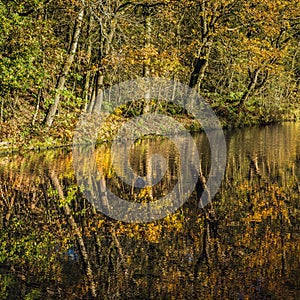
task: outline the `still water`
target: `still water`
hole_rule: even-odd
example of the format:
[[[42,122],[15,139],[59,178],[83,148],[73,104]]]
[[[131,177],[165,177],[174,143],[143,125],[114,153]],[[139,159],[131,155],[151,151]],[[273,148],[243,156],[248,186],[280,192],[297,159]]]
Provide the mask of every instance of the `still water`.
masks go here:
[[[199,208],[199,201],[210,171],[210,149],[205,134],[201,133],[193,136],[199,152],[188,155],[199,155],[201,168],[195,187],[185,204],[163,219],[148,223],[126,223],[107,217],[97,210],[97,205],[88,201],[78,186],[74,173],[72,151],[67,149],[51,151],[31,152],[21,155],[0,155],[0,299],[284,299],[300,299],[300,123],[287,123],[259,128],[252,128],[225,132],[227,147],[227,165],[221,187],[211,203],[203,208]],[[107,189],[121,198],[137,203],[145,203],[157,200],[171,192],[180,181],[180,153],[169,139],[161,137],[148,138],[135,142],[130,149],[130,165],[140,181],[133,187],[122,179],[122,174],[114,167],[109,145],[101,144],[93,154],[96,168],[103,175],[98,183],[91,181],[89,185],[96,184],[102,197],[108,205]],[[153,187],[145,186],[142,179],[153,171],[153,156],[161,163],[152,179],[157,181]]]

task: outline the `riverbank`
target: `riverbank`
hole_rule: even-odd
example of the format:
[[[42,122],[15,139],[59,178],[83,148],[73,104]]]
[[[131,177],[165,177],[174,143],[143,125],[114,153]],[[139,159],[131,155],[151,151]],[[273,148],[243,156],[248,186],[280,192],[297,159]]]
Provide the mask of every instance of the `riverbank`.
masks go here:
[[[12,119],[5,122],[0,122],[0,153],[6,153],[21,152],[33,150],[41,150],[72,146],[74,131],[79,118],[79,113],[78,112],[61,113],[57,115],[56,120],[51,128],[46,128],[41,119],[36,124],[32,124],[30,118],[22,117]],[[228,106],[212,106],[219,120],[223,129],[230,129],[257,126],[262,126],[274,123],[289,122],[294,122],[300,119],[300,108],[295,106],[290,110],[275,110],[268,113],[259,109],[254,109],[246,106],[239,110],[237,108]],[[119,128],[131,118],[123,114],[117,113],[113,113],[107,120],[103,127],[99,132],[97,142],[107,142],[112,140]],[[201,125],[191,117],[185,114],[174,114],[166,113],[176,120],[191,132],[201,131]],[[28,110],[26,116],[32,114]]]

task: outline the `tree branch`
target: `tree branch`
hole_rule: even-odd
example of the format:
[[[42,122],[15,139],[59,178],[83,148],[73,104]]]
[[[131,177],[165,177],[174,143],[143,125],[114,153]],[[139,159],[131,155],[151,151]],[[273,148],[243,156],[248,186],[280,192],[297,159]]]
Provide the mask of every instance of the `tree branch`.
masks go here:
[[[39,10],[40,9],[42,8],[40,7],[35,7],[37,8],[32,8],[30,9],[26,12],[21,12],[17,14],[20,16],[27,16]],[[45,0],[43,4],[43,6],[44,6],[50,3],[53,0]]]

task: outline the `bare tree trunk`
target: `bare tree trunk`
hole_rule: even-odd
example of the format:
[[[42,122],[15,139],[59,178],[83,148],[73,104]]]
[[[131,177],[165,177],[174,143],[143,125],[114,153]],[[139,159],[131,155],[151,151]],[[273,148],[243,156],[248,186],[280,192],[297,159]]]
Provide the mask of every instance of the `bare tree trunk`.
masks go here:
[[[145,45],[146,51],[148,50],[151,45],[151,19],[149,9],[149,7],[145,6],[143,8],[144,23],[145,37]],[[143,112],[144,114],[149,112],[150,110],[150,93],[148,89],[145,93],[145,103],[143,108]],[[150,75],[150,63],[148,55],[147,56],[145,62],[144,60],[143,69],[143,77],[149,77]]]
[[[200,52],[195,62],[193,71],[192,72],[190,79],[189,86],[191,88],[196,88],[198,92],[200,91],[200,87],[205,75],[208,66],[209,58],[211,50],[213,44],[212,40],[207,40],[207,42],[205,38],[205,44],[200,51]]]
[[[90,13],[89,18],[87,32],[87,57],[88,57],[87,61],[87,65],[88,69],[85,74],[84,77],[84,84],[82,93],[82,97],[85,103],[85,105],[84,110],[87,111],[88,103],[91,95],[90,94],[90,83],[92,76],[92,71],[90,70],[92,54],[92,41],[91,34],[93,23],[94,20],[92,15]]]
[[[96,112],[96,111],[100,112],[102,104],[103,99],[104,83],[104,76],[101,71],[97,71],[94,80],[94,89],[92,98],[88,106],[86,111],[89,113]]]
[[[241,99],[241,101],[240,106],[244,104],[248,99],[252,92],[254,90],[258,80],[258,77],[260,70],[258,67],[252,74],[249,70],[249,72],[250,82],[247,88],[247,89],[243,95]]]
[[[98,59],[99,68],[95,75],[94,80],[94,86],[90,103],[87,106],[86,112],[91,113],[96,111],[96,110],[100,111],[102,104],[103,99],[104,83],[104,74],[102,66],[102,62],[103,58],[107,56],[111,49],[112,43],[116,28],[116,22],[114,18],[110,20],[108,26],[101,18],[97,18],[100,29],[99,35],[100,39],[99,43],[100,43]]]
[[[189,85],[192,89],[196,89],[199,93],[201,84],[204,78],[206,70],[208,66],[210,53],[212,48],[213,42],[213,37],[212,33],[214,32],[217,19],[217,15],[218,6],[215,6],[213,17],[209,22],[209,19],[207,9],[207,1],[201,1],[200,8],[201,12],[200,19],[201,25],[202,44],[199,50],[197,58],[194,64],[194,67],[190,79]]]
[[[148,7],[144,7],[143,10],[144,21],[145,39],[145,48],[149,48],[151,45],[151,20],[150,16],[149,9]],[[147,61],[148,57],[146,57],[146,61],[144,61],[143,68],[143,77],[149,77],[150,75],[150,71],[149,62]]]
[[[75,25],[73,34],[70,48],[68,56],[64,64],[63,69],[60,76],[59,76],[56,87],[56,93],[54,98],[54,102],[51,106],[46,118],[45,122],[47,127],[51,127],[56,113],[57,111],[60,99],[61,93],[64,88],[66,80],[67,77],[74,59],[78,44],[78,42],[82,27],[82,23],[84,14],[84,7],[82,7],[77,17]]]
[[[96,99],[95,104],[93,108],[93,112],[97,110],[100,111],[101,109],[102,104],[103,100],[104,82],[104,76],[102,71],[98,71],[96,77],[96,83],[95,87],[96,91]]]

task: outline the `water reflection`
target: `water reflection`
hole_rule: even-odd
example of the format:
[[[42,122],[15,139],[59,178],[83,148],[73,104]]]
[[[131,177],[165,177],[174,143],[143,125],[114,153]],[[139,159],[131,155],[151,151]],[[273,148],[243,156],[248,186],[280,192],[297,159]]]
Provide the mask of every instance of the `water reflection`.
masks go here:
[[[121,142],[110,147],[101,147],[95,151],[94,145],[81,145],[74,147],[73,157],[77,181],[86,197],[98,211],[114,219],[127,222],[144,223],[161,219],[169,214],[174,212],[185,203],[194,189],[198,179],[199,169],[199,160],[197,147],[189,133],[176,136],[170,136],[167,140],[167,144],[162,138],[156,141],[152,139],[144,140]],[[169,159],[170,145],[175,145],[179,154],[174,161],[170,164]],[[140,164],[139,168],[144,170],[145,176],[133,171],[130,165],[132,158]],[[166,192],[168,188],[167,181],[174,176],[176,181],[172,189]],[[165,156],[157,152],[156,148],[158,143],[164,145]],[[171,174],[167,172],[162,173],[168,166],[172,169],[176,169],[176,174]],[[106,179],[111,172],[111,188],[107,188]],[[146,155],[142,160],[139,154],[135,156],[129,154],[133,151],[137,153],[145,153]],[[143,185],[144,189],[138,194],[136,189],[142,189],[137,185]],[[105,159],[103,153],[108,153],[110,160]],[[160,198],[152,191],[156,190],[160,193]],[[124,197],[118,195],[121,191]],[[144,151],[146,147],[148,151]]]
[[[99,213],[83,196],[75,181],[71,151],[63,150],[0,157],[0,205],[1,215],[0,256],[0,298],[6,299],[89,299],[262,299],[298,299],[300,295],[300,205],[299,201],[300,159],[300,123],[287,124],[226,132],[228,151],[227,169],[221,188],[211,204],[203,209],[198,209],[198,202],[210,169],[210,151],[204,134],[195,135],[201,159],[200,175],[197,181],[195,191],[184,206],[164,219],[146,224],[127,224],[110,219]],[[132,187],[126,184],[116,175],[107,145],[101,145],[96,152],[97,168],[105,174],[105,186],[123,198],[132,201],[152,201],[170,192],[178,182],[179,154],[173,144],[165,138],[140,140],[132,147],[131,166],[141,179],[150,172],[152,165],[146,158],[158,153],[163,156],[165,164],[160,171],[166,170],[161,181],[152,187]]]

